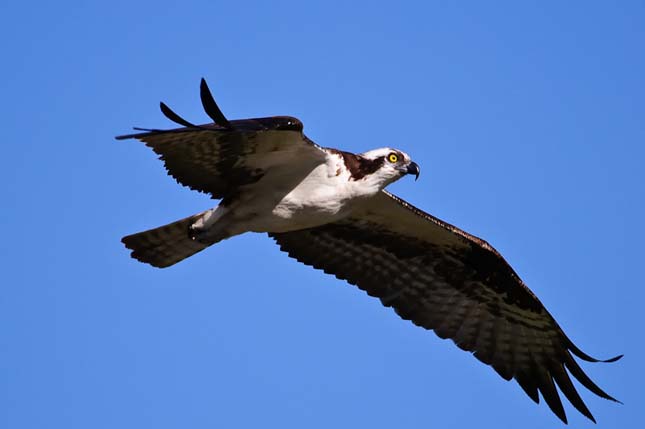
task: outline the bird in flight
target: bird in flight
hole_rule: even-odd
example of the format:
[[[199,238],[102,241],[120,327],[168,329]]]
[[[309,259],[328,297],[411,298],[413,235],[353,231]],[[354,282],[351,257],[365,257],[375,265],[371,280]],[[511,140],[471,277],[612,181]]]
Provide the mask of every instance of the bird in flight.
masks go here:
[[[394,310],[400,317],[452,341],[492,368],[505,380],[514,379],[532,400],[539,404],[539,393],[554,414],[566,424],[567,418],[556,386],[579,412],[595,422],[594,418],[574,387],[570,375],[592,392],[605,399],[618,402],[594,383],[583,371],[573,356],[588,362],[614,362],[623,355],[602,361],[587,355],[570,340],[556,321],[500,254],[486,242],[417,208],[385,190],[387,185],[407,175],[419,176],[420,168],[405,152],[392,148],[381,148],[358,154],[319,146],[303,135],[303,125],[297,118],[282,116],[228,121],[216,104],[204,79],[199,90],[205,112],[214,122],[198,126],[188,122],[161,102],[160,107],[165,116],[183,127],[167,130],[134,128],[139,133],[120,136],[116,139],[139,139],[159,155],[169,173],[178,183],[221,200],[216,207],[160,227],[126,236],[122,240],[133,258],[156,267],[168,267],[220,241],[247,232],[267,233],[290,257],[355,285]]]

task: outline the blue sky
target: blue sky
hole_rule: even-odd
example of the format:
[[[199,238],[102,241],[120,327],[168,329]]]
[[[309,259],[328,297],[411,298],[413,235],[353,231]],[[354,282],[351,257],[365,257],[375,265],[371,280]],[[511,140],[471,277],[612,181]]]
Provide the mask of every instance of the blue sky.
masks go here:
[[[112,136],[128,132],[131,126],[167,127],[157,107],[161,99],[191,121],[205,120],[198,97],[199,78],[205,77],[228,118],[290,114],[303,120],[306,134],[320,144],[357,152],[387,145],[407,151],[423,168],[419,181],[402,180],[390,189],[417,206],[490,241],[503,254],[580,347],[598,358],[626,353],[618,364],[583,365],[595,381],[626,404],[621,406],[581,392],[601,427],[631,427],[643,418],[643,248],[645,132],[645,7],[642,2],[496,2],[353,3],[333,2],[113,2],[2,2],[0,14],[3,167],[0,171],[3,289],[0,299],[0,426],[10,428],[82,428],[433,427],[538,428],[562,426],[544,404],[536,406],[515,383],[508,383],[456,346],[402,320],[361,291],[285,257],[265,235],[246,235],[222,243],[170,269],[156,270],[132,260],[119,241],[123,235],[157,226],[212,206],[212,200],[174,184],[150,150],[133,141],[117,142]],[[571,427],[591,426],[570,405],[567,409]]]

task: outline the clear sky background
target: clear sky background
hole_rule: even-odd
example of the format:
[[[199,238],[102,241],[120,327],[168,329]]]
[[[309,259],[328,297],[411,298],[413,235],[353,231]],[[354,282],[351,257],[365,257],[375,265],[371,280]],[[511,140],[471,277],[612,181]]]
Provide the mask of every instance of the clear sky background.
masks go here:
[[[0,296],[0,426],[8,428],[328,428],[332,427],[409,428],[550,428],[563,426],[544,404],[535,405],[522,390],[450,343],[410,324],[356,288],[290,260],[264,235],[247,235],[226,241],[170,269],[158,270],[132,260],[119,241],[123,235],[158,226],[214,205],[208,198],[175,184],[151,151],[138,142],[113,140],[132,126],[170,127],[157,108],[161,99],[192,122],[208,122],[198,99],[199,78],[205,77],[224,112],[231,119],[286,114],[302,119],[306,134],[320,144],[357,152],[390,145],[408,152],[423,170],[418,183],[406,178],[389,188],[415,205],[490,241],[505,256],[581,349],[601,358],[626,353],[616,364],[583,364],[592,378],[626,405],[610,403],[580,389],[601,428],[638,427],[645,418],[643,354],[645,143],[645,5],[641,2],[451,2],[385,3],[307,2],[22,2],[7,0],[0,3],[2,165],[0,169],[2,292]],[[586,428],[592,425],[568,405],[571,427]]]

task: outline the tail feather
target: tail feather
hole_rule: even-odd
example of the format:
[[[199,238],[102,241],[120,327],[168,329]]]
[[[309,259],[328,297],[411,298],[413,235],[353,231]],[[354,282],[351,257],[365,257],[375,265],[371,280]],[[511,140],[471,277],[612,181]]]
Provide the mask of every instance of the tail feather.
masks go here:
[[[155,267],[162,268],[173,265],[190,256],[203,250],[211,245],[210,243],[203,243],[192,239],[189,233],[189,228],[202,214],[200,213],[172,223],[156,228],[123,237],[121,240],[128,249],[132,250],[131,255],[134,258],[142,262],[147,263]]]

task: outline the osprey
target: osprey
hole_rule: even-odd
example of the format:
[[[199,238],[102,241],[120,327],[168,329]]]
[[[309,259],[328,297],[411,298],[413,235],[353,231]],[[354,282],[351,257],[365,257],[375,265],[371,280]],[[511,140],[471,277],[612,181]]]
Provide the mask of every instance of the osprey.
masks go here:
[[[454,341],[456,345],[491,367],[506,380],[514,379],[534,402],[539,403],[539,392],[555,415],[566,423],[566,415],[555,384],[579,412],[595,422],[594,418],[574,387],[569,374],[599,397],[618,402],[595,384],[582,370],[573,356],[589,362],[610,362],[618,360],[622,355],[602,361],[585,354],[570,340],[552,316],[499,253],[486,242],[417,208],[384,190],[387,185],[408,174],[419,176],[420,168],[404,151],[388,148],[378,149],[359,154],[318,146],[303,134],[303,125],[297,118],[282,116],[228,121],[223,115],[202,78],[200,95],[203,106],[213,123],[198,126],[180,117],[164,104],[160,104],[163,114],[183,128],[164,130],[134,128],[142,133],[120,136],[116,139],[137,138],[159,155],[170,175],[183,185],[221,200],[217,207],[157,228],[124,237],[122,241],[135,259],[157,267],[168,267],[222,240],[250,231],[267,233],[290,257],[355,285],[394,310],[402,318]]]

